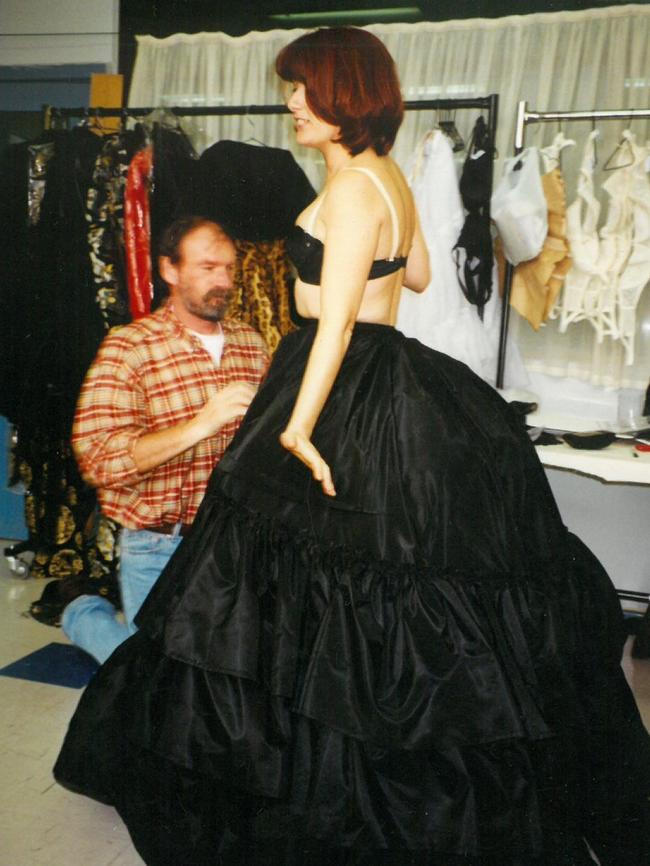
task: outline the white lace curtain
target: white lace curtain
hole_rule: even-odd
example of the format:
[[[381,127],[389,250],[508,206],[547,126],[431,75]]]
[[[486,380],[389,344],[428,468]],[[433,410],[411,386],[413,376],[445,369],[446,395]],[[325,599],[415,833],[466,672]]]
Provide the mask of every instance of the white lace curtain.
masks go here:
[[[536,110],[588,110],[606,108],[650,108],[650,6],[635,4],[605,9],[434,23],[374,25],[367,27],[384,41],[397,63],[405,99],[481,96],[498,92],[500,100],[497,143],[500,159],[512,152],[516,105],[523,98]],[[274,74],[274,60],[280,48],[304,30],[277,30],[232,37],[221,33],[179,34],[163,39],[140,36],[129,101],[130,106],[192,106],[274,104],[283,102],[282,86]],[[640,303],[635,365],[626,367],[620,346],[612,340],[597,344],[586,322],[561,335],[552,322],[536,333],[513,312],[511,325],[530,369],[581,379],[603,387],[645,387],[650,376],[650,292],[645,291]],[[187,118],[184,123],[198,150],[224,137],[291,149],[316,187],[320,183],[321,167],[310,152],[296,151],[289,119],[283,115]],[[432,111],[409,112],[393,154],[404,165],[420,136],[436,122]],[[611,122],[602,126],[601,152],[605,161],[626,123]],[[540,126],[529,129],[527,143],[549,144],[558,127]],[[564,162],[569,200],[573,199],[578,155],[568,154]],[[576,123],[563,126],[564,133],[578,141],[578,151],[591,126]],[[454,118],[461,132],[467,139],[477,112],[461,111]],[[650,123],[635,121],[631,126],[640,142],[650,138]]]

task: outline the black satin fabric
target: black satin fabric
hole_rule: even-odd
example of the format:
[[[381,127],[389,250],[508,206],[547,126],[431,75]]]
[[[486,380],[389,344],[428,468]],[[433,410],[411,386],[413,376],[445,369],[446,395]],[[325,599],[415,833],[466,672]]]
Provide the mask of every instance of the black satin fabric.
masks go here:
[[[606,864],[637,866],[648,824],[643,812],[650,785],[650,746],[619,665],[624,632],[616,594],[598,561],[562,524],[544,475],[521,421],[493,390],[463,365],[383,325],[358,324],[338,377],[313,435],[333,470],[338,497],[326,498],[303,465],[281,448],[277,439],[291,412],[315,331],[313,323],[285,338],[236,438],[214,473],[196,521],[138,615],[140,630],[103,665],[81,699],[54,771],[58,780],[72,789],[117,806],[146,864],[368,864],[466,866],[549,866],[589,864],[584,836]]]

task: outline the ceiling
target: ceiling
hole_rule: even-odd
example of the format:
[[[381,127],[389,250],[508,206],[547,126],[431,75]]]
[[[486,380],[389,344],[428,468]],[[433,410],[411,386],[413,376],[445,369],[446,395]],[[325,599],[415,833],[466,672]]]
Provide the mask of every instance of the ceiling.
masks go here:
[[[136,51],[135,35],[148,34],[161,37],[180,32],[222,31],[237,37],[252,30],[305,27],[342,23],[363,25],[383,21],[397,22],[436,21],[484,17],[500,17],[508,15],[587,9],[626,4],[629,0],[520,0],[251,0],[134,0],[120,0],[120,70],[129,78]],[[315,13],[325,14],[329,17],[313,17]]]
[[[324,19],[304,17],[326,13],[332,16],[324,23],[349,23],[362,24],[375,23],[380,20],[401,21],[435,21],[481,17],[500,17],[505,15],[563,11],[621,5],[629,0],[521,0],[254,0],[250,2],[239,0],[121,0],[121,29],[130,33],[149,33],[160,36],[178,32],[223,31],[235,35],[278,27],[315,26]]]

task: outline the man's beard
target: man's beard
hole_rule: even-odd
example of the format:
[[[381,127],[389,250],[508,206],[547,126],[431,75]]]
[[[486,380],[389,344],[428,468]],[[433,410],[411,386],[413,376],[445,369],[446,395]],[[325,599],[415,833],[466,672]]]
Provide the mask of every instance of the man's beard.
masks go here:
[[[223,291],[221,290],[212,290],[206,293],[199,303],[190,302],[186,301],[186,307],[192,314],[206,321],[215,322],[221,321],[225,317],[231,300],[233,295],[233,289]],[[219,305],[210,304],[210,300],[215,298],[220,300]]]

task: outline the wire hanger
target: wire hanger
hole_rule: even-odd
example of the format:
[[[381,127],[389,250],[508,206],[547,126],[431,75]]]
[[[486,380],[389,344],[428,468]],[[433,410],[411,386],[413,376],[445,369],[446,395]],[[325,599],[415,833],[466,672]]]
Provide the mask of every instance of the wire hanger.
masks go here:
[[[624,130],[618,143],[606,161],[603,167],[603,171],[616,171],[614,170],[630,167],[634,162],[635,158],[631,140],[633,135],[628,125],[628,129]],[[627,160],[620,163],[619,158]],[[631,116],[628,123],[631,123]]]
[[[591,121],[592,128],[591,135],[593,154],[593,164],[592,168],[594,171],[598,164],[598,139],[600,134],[596,127],[595,117],[592,117],[592,123]]]
[[[90,115],[88,107],[84,107],[82,117],[78,124],[78,128],[90,128],[91,123],[90,122]]]
[[[81,119],[77,125],[77,128],[86,130],[100,135],[106,132],[101,123],[97,111],[87,107],[84,107]]]
[[[576,142],[572,139],[566,138],[562,130],[561,123],[558,123],[558,130],[551,144],[541,150],[546,166],[548,171],[552,170],[550,166],[555,162],[555,167],[562,169],[562,153],[565,148],[575,146]]]
[[[92,131],[104,135],[111,133],[112,131],[103,124],[101,118],[98,108],[89,109],[89,119],[88,128]]]
[[[169,108],[163,107],[158,107],[153,109],[150,113],[142,117],[141,121],[144,126],[150,128],[157,124],[158,125],[174,129],[183,132],[180,122],[180,119],[176,113]]]
[[[448,118],[439,120],[438,125],[441,131],[451,140],[453,152],[458,152],[465,149],[465,143],[456,126],[454,117],[456,112],[450,111]]]
[[[268,146],[266,143],[260,140],[253,135],[245,139],[243,143],[254,144],[264,147]],[[250,124],[254,133],[256,131],[254,122],[251,116],[247,114],[245,115],[246,119]]]

